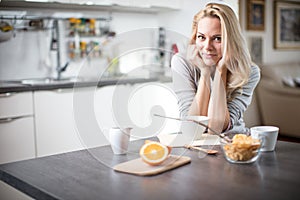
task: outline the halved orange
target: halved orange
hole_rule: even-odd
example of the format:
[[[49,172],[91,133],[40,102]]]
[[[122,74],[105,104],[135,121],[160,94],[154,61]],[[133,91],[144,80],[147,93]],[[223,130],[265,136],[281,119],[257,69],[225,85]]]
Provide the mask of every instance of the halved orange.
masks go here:
[[[147,140],[140,150],[140,155],[143,161],[150,165],[158,165],[162,163],[162,162],[166,160],[171,151],[171,148],[162,144],[158,142],[152,141]]]

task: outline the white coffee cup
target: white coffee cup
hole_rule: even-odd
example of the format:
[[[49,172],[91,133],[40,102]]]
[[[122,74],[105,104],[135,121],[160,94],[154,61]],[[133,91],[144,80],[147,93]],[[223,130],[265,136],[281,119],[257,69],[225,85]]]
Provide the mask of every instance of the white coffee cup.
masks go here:
[[[126,154],[128,150],[128,145],[130,138],[130,133],[132,128],[127,128],[112,127],[109,131],[109,138],[112,150],[113,150],[114,154]]]
[[[205,127],[198,124],[194,122],[188,121],[182,121],[180,131],[181,129],[182,134],[186,137],[192,140],[197,140],[201,139],[201,137],[203,133],[206,129]],[[187,116],[186,119],[190,119],[198,121],[206,125],[208,125],[209,118],[206,116]]]
[[[260,136],[263,140],[263,144],[261,149],[259,150],[264,151],[274,151],[275,149],[276,144],[279,130],[279,128],[274,126],[256,126],[251,128],[250,127],[251,136],[254,138],[260,138]]]

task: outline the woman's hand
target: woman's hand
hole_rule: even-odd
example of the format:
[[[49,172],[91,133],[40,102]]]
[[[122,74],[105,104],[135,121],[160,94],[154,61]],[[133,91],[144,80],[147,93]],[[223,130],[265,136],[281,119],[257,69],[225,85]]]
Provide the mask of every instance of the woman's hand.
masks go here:
[[[219,72],[224,73],[228,72],[227,71],[226,62],[227,64],[228,60],[226,57],[222,57],[217,64],[216,68]]]
[[[205,74],[210,75],[210,67],[204,64],[204,63],[200,55],[200,53],[198,47],[195,45],[189,45],[187,48],[187,60],[197,67],[201,70],[201,74],[203,75]]]
[[[205,65],[200,55],[198,47],[195,45],[189,45],[187,51],[187,60],[193,65],[201,70],[201,76],[199,81],[198,82],[197,90],[195,94],[195,96],[191,105],[189,109],[188,115],[198,115],[207,116],[209,100],[210,98],[210,93],[211,79],[210,77],[211,73],[210,69],[211,69],[209,66]]]
[[[223,82],[224,88],[225,89],[227,85],[227,70],[228,72],[227,67],[228,59],[225,58],[227,57],[222,57],[217,64],[216,68],[217,69],[216,72],[217,74],[218,72],[220,76],[216,76],[221,78]]]

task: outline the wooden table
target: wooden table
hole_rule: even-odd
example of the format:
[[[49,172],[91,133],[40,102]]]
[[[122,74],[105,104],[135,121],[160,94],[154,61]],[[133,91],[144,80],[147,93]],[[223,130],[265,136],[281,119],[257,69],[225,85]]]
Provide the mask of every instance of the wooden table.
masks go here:
[[[96,148],[89,151],[85,150],[18,162],[0,165],[0,179],[10,185],[36,199],[68,199],[72,200],[81,199],[109,199],[113,200],[158,199],[225,199],[294,199],[300,197],[300,144],[288,142],[278,141],[275,152],[262,153],[260,158],[255,163],[245,165],[228,163],[221,153],[215,156],[205,156],[200,158],[198,152],[179,148],[173,149],[172,153],[192,157],[191,163],[155,176],[145,177],[115,172],[110,167],[116,164],[139,157],[137,153],[131,153],[124,156],[114,156],[109,146]],[[130,151],[135,152],[141,145],[143,140],[130,144]],[[214,148],[219,149],[219,145]]]

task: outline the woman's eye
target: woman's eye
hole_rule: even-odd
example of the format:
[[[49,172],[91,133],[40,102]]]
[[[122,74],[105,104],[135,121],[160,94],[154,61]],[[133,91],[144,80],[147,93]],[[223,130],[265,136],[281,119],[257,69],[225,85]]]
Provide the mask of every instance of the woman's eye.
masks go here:
[[[206,38],[202,35],[198,35],[197,38],[201,40],[204,40]]]
[[[214,40],[220,42],[221,42],[221,37],[215,37]]]

